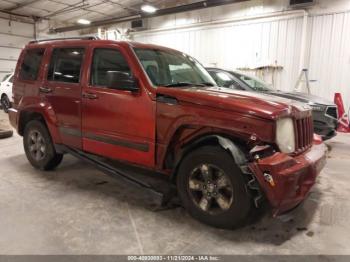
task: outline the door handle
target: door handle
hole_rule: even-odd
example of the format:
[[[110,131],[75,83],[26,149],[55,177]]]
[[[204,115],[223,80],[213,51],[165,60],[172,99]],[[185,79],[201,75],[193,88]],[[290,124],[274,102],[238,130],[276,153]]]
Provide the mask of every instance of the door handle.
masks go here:
[[[89,93],[84,93],[82,94],[83,98],[92,99],[98,99],[98,98],[97,94]]]
[[[42,93],[51,93],[53,90],[50,88],[43,87],[39,87],[39,91]]]

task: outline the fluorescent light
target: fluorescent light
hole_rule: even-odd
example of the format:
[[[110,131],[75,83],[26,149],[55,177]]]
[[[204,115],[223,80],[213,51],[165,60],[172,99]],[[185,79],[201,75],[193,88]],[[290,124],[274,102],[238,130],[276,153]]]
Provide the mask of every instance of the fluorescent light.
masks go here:
[[[84,19],[81,19],[77,20],[77,23],[85,25],[89,25],[91,22],[91,21]]]
[[[157,10],[158,9],[153,6],[149,5],[142,5],[141,8],[142,11],[148,13],[155,13]]]

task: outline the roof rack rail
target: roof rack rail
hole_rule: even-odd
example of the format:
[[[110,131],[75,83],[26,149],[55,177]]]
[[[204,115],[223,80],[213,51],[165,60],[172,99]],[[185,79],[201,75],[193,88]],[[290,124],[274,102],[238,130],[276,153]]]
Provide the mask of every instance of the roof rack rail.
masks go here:
[[[66,40],[100,40],[100,38],[96,36],[84,36],[82,37],[75,37],[59,38],[43,39],[37,40],[33,40],[29,42],[30,44],[35,43],[45,42],[49,41]]]

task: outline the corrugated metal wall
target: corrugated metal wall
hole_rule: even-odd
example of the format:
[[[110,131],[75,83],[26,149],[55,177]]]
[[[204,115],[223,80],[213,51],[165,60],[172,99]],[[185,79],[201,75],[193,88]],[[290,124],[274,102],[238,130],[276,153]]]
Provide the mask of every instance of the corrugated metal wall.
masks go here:
[[[259,22],[258,20],[220,25],[194,29],[185,29],[151,33],[144,33],[134,34],[133,39],[137,41],[159,44],[177,49],[196,57],[200,62],[207,66],[215,66],[227,69],[246,68],[256,67],[262,65],[279,65],[284,67],[281,73],[275,72],[272,80],[272,74],[265,75],[266,80],[271,83],[274,82],[274,87],[283,90],[289,90],[293,88],[298,75],[299,59],[301,46],[302,26],[302,17],[296,17],[287,19],[275,19],[272,21]]]
[[[322,15],[311,17],[310,21],[311,31],[309,35],[310,40],[309,59],[310,79],[314,79],[318,81],[312,84],[312,93],[325,97],[333,97],[335,92],[339,92],[342,93],[344,102],[348,108],[350,105],[350,12],[343,13],[339,13],[326,15]]]
[[[231,69],[242,67],[251,67],[263,64],[277,64],[283,66],[283,70],[274,73],[274,82],[270,74],[263,76],[267,82],[274,83],[274,87],[281,90],[292,91],[299,75],[299,71],[303,17],[285,18],[283,16],[273,21],[264,21],[254,20],[243,23],[239,22],[230,24],[217,25],[209,27],[199,27],[195,29],[168,30],[157,32],[140,32],[133,35],[134,40],[144,42],[154,43],[178,49],[195,57],[205,65],[210,66],[214,65],[220,67]],[[318,81],[311,83],[312,93],[332,100],[335,92],[341,92],[346,105],[350,107],[350,12],[312,16],[308,18],[308,37],[306,43],[306,66],[310,71],[310,79]]]
[[[33,38],[34,28],[33,24],[23,23],[14,21],[10,21],[6,19],[0,18],[0,81],[6,73],[12,72],[15,68],[19,54],[24,45]]]

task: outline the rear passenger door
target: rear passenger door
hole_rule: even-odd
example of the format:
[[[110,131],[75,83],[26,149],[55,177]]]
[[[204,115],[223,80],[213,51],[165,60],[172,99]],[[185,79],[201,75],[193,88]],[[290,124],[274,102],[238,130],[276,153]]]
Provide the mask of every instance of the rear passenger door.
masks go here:
[[[56,47],[51,50],[51,57],[46,80],[40,89],[41,93],[45,94],[51,105],[57,119],[60,134],[63,144],[72,147],[82,149],[81,132],[81,78],[82,66],[84,58],[85,48],[83,47]]]

